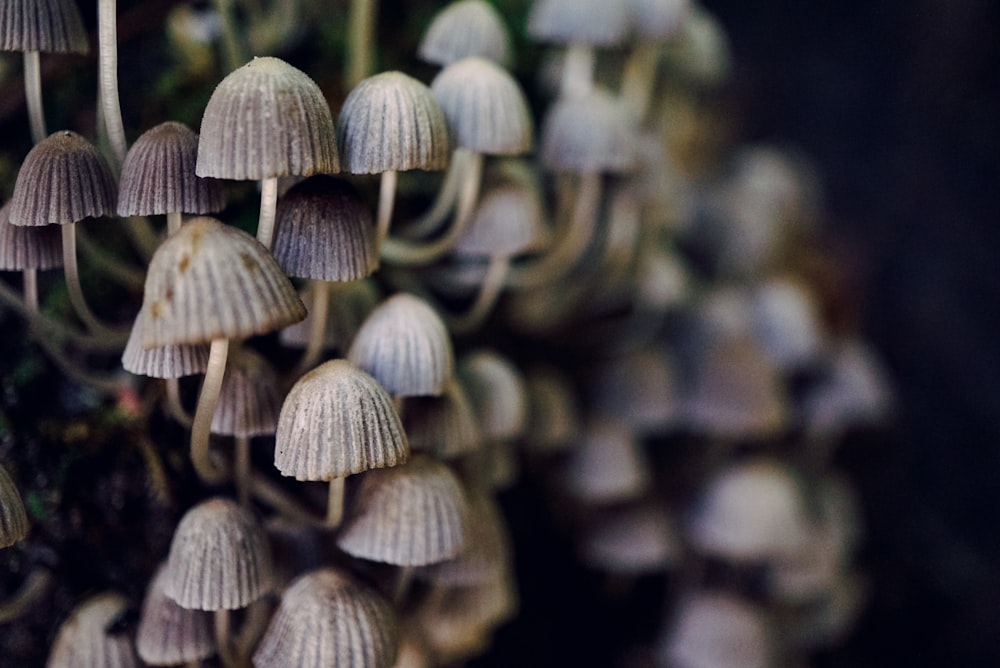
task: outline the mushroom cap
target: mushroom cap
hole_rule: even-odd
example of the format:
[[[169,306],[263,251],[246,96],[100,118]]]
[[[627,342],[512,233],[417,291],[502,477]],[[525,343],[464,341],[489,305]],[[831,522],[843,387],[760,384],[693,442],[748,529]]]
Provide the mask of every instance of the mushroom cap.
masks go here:
[[[244,437],[250,437],[274,434],[277,426],[279,409],[281,402],[278,376],[274,367],[266,358],[247,348],[242,347],[227,356],[226,371],[223,378],[218,401],[211,425],[211,433]]]
[[[140,664],[134,649],[132,639],[128,634],[116,631],[115,627],[128,611],[127,603],[124,597],[115,592],[105,592],[91,597],[76,607],[67,620],[63,622],[54,641],[46,664],[47,668],[72,668],[94,666],[102,666],[110,668],[139,668]]]
[[[631,169],[635,165],[637,154],[637,135],[619,100],[606,91],[595,87],[589,92],[559,99],[549,109],[541,126],[541,161],[547,167],[556,171],[580,172],[587,171],[622,172]]]
[[[7,202],[0,209],[0,270],[20,271],[26,269],[38,269],[42,270],[56,268],[63,265],[61,232],[53,226],[31,227],[17,226],[10,224],[10,214],[11,202]]]
[[[142,343],[148,347],[176,344],[195,344],[223,338],[243,338],[281,328],[305,318],[306,310],[290,282],[266,248],[247,233],[208,217],[194,218],[164,241],[154,254],[147,275],[142,309],[148,324]]]
[[[495,351],[482,349],[467,354],[460,363],[459,374],[467,390],[485,439],[489,441],[507,441],[517,439],[524,435],[528,421],[528,398],[524,380],[520,372],[513,363]]]
[[[0,548],[5,548],[22,540],[27,534],[29,526],[25,509],[19,491],[4,467],[0,464]]]
[[[571,447],[575,437],[579,434],[581,427],[580,410],[575,390],[570,380],[557,367],[543,366],[530,369],[526,376],[526,381],[530,408],[529,413],[530,421],[526,436],[527,447],[536,452],[562,452]]]
[[[201,125],[196,172],[198,176],[242,180],[257,180],[282,176],[339,172],[340,164],[331,111],[320,89],[308,75],[278,58],[256,57],[228,75],[217,86],[205,109]]]
[[[765,618],[758,609],[728,594],[703,592],[690,596],[680,604],[674,621],[661,646],[662,655],[668,665],[678,668],[764,668],[774,665],[772,642]]]
[[[444,392],[446,384],[454,372],[454,357],[451,340],[444,322],[426,301],[407,293],[399,293],[387,299],[370,314],[356,335],[347,356],[350,361],[372,375],[394,396],[437,396]]]
[[[459,480],[447,466],[423,455],[416,455],[406,465],[369,471],[362,476],[354,507],[341,528],[337,538],[337,545],[351,556],[403,566],[422,566],[451,559],[459,554],[465,542],[468,531],[468,503]]]
[[[375,379],[346,360],[339,359],[326,362],[300,378],[289,392],[280,411],[275,446],[275,465],[282,474],[299,480],[328,481],[376,468],[396,466],[406,461],[409,451],[407,439],[391,397]]]
[[[277,202],[276,229],[273,242],[273,253],[279,264],[290,276],[328,281],[353,281],[368,276],[377,268],[379,262],[374,239],[375,234],[372,210],[363,200],[355,188],[347,182],[333,177],[323,175],[311,177],[295,185]]]
[[[681,557],[682,547],[668,512],[656,502],[648,502],[614,507],[590,521],[583,535],[581,547],[581,558],[593,567],[609,572],[626,575],[636,575],[665,571],[675,565]]]
[[[174,665],[208,658],[216,652],[212,615],[202,610],[191,610],[182,607],[165,594],[166,568],[162,565],[153,577],[147,589],[136,633],[136,648],[141,659],[149,665]]]
[[[330,302],[323,347],[327,349],[335,347],[345,351],[365,319],[377,306],[382,298],[375,282],[369,279],[361,279],[353,281],[331,283],[328,287]],[[312,318],[308,313],[305,319],[282,330],[279,337],[283,346],[305,348],[310,340]],[[308,301],[309,294],[303,296]]]
[[[0,4],[0,51],[71,52],[85,54],[89,51],[89,44],[81,16],[75,0],[7,0]]]
[[[141,135],[129,149],[123,162],[120,175],[117,211],[120,216],[155,215],[177,212],[204,214],[220,211],[226,206],[222,185],[217,179],[196,177],[195,170],[199,139],[195,132],[182,123],[168,121],[155,126]]]
[[[503,19],[495,7],[485,0],[459,0],[444,7],[435,15],[418,45],[417,54],[422,60],[438,65],[445,66],[467,57],[476,56],[488,59],[505,67],[509,65],[511,54],[510,36]]]
[[[441,460],[449,460],[479,450],[482,444],[482,436],[478,421],[464,387],[457,377],[448,382],[442,395],[438,397],[412,397],[407,400],[404,415],[405,428],[412,450],[427,453]]]
[[[632,428],[643,433],[661,433],[672,426],[679,413],[679,402],[675,385],[674,373],[670,358],[665,351],[652,347],[647,347],[607,361],[601,366],[591,384],[593,401],[598,413],[611,419],[621,420]]]
[[[601,47],[613,47],[624,42],[628,34],[628,3],[623,0],[534,0],[529,14],[527,30],[530,36],[538,41],[562,43],[581,43]]]
[[[146,319],[141,309],[134,323],[122,355],[122,365],[125,370],[133,374],[165,379],[170,378],[177,378],[204,373],[207,368],[209,353],[209,344],[179,345],[169,345],[150,348],[145,348],[142,344]]]
[[[487,583],[513,566],[512,544],[505,518],[497,501],[489,493],[469,493],[469,529],[465,545],[459,554],[454,558],[421,568],[415,573],[421,580],[432,582],[438,586],[473,586]]]
[[[18,173],[11,199],[10,222],[15,225],[32,226],[75,223],[88,217],[116,216],[117,186],[109,166],[97,148],[80,135],[72,131],[62,130],[54,133],[34,146],[25,158]]]
[[[430,87],[446,118],[457,146],[485,154],[516,155],[531,151],[533,143],[533,121],[527,101],[518,83],[505,69],[491,61],[480,57],[469,57],[447,65],[433,80]]]
[[[354,174],[368,174],[415,169],[440,170],[447,166],[450,156],[450,143],[448,125],[443,112],[428,86],[402,72],[387,71],[362,80],[348,95],[340,111],[337,122],[337,135],[342,154],[344,171]]]
[[[692,0],[627,0],[627,7],[630,30],[642,38],[658,42],[667,40],[678,34],[691,9]]]
[[[189,510],[181,520],[174,534],[166,567],[164,592],[182,607],[203,610],[238,609],[248,605],[268,592],[272,586],[271,557],[265,533],[251,513],[230,499],[218,497],[203,502]]]
[[[645,452],[633,433],[622,423],[604,420],[592,420],[585,428],[578,443],[566,462],[564,472],[567,490],[574,498],[591,503],[607,503],[634,499],[645,493],[651,486],[651,466]]]
[[[301,575],[282,595],[281,602],[253,657],[253,664],[258,668],[283,668],[289,666],[304,668],[390,668],[395,660],[399,643],[399,633],[395,612],[391,604],[375,590],[332,568],[326,568]]]

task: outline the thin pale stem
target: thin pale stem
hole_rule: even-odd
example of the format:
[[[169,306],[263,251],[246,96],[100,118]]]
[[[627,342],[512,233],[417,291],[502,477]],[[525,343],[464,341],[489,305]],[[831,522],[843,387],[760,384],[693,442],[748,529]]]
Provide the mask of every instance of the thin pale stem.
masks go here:
[[[343,519],[344,501],[344,477],[330,479],[328,487],[328,497],[326,523],[327,528],[334,528],[339,527]]]
[[[353,88],[372,73],[374,68],[375,36],[375,29],[377,9],[375,0],[351,0],[348,21],[349,27],[345,77],[347,82],[348,90]]]
[[[237,491],[237,498],[241,506],[245,508],[249,508],[250,500],[251,470],[250,438],[246,436],[235,436],[235,460],[234,465],[235,471],[234,475]]]
[[[65,278],[71,303],[77,315],[90,331],[95,334],[103,334],[115,331],[101,322],[90,309],[83,294],[79,276],[79,270],[77,261],[75,223],[69,223],[61,226],[64,268]]]
[[[393,602],[397,609],[402,609],[407,596],[409,594],[415,573],[415,569],[410,566],[403,566],[399,568],[392,598]]]
[[[388,235],[393,212],[398,176],[397,171],[391,170],[381,174],[378,206],[377,213],[377,247],[381,247]]]
[[[261,198],[259,218],[257,232],[257,239],[270,250],[272,245],[276,212],[278,184],[278,178],[265,178],[261,182]]]
[[[179,378],[165,378],[166,393],[165,395],[168,414],[172,417],[180,424],[186,428],[190,428],[193,422],[192,417],[184,407],[180,396],[179,383]]]
[[[24,82],[27,107],[33,143],[37,144],[47,137],[42,94],[39,52],[35,51],[25,51],[23,55]]]
[[[169,212],[166,214],[167,226],[167,233],[170,235],[180,230],[183,220],[182,212],[176,211],[178,212]]]
[[[210,449],[210,432],[212,420],[218,401],[225,369],[229,346],[228,339],[216,339],[211,342],[209,358],[192,427],[190,450],[191,460],[198,475],[205,484],[221,484],[227,477],[226,471],[217,468],[211,460]]]
[[[55,582],[53,575],[48,569],[41,567],[35,567],[13,596],[8,600],[0,601],[0,624],[11,622],[34,610],[51,591]]]
[[[448,317],[449,330],[458,335],[472,333],[482,324],[492,311],[503,290],[510,266],[510,256],[495,256],[490,259],[487,270],[475,299],[465,313]]]
[[[243,665],[250,665],[250,658],[256,645],[264,633],[271,618],[270,604],[265,597],[251,603],[247,609],[239,632],[236,637],[236,650]]]
[[[34,268],[27,268],[22,270],[22,279],[23,283],[22,290],[24,297],[24,303],[29,310],[36,314],[39,312],[38,297],[37,270]]]
[[[658,60],[658,47],[649,41],[643,40],[638,43],[629,55],[624,67],[621,86],[621,99],[632,115],[637,124],[641,127],[644,123],[648,114],[649,105],[656,76]]]
[[[330,286],[328,281],[315,280],[310,282],[311,297],[312,307],[309,314],[310,319],[310,334],[305,351],[293,374],[297,378],[313,367],[319,359],[323,351],[326,334],[327,321],[329,312]]]
[[[127,145],[120,106],[118,82],[117,23],[116,11],[117,7],[117,0],[99,0],[98,4],[100,81],[104,118],[112,151],[119,169],[127,151]]]
[[[571,43],[567,48],[564,59],[560,92],[562,96],[577,96],[587,93],[592,89],[595,60],[594,48],[590,44],[578,43]]]
[[[455,205],[462,173],[465,169],[465,158],[469,153],[465,151],[458,150],[454,151],[442,184],[430,209],[419,218],[406,226],[404,232],[408,238],[424,238],[434,233],[445,220]]]
[[[230,611],[225,609],[222,609],[214,611],[214,629],[218,655],[224,668],[236,668],[240,665],[230,635]]]

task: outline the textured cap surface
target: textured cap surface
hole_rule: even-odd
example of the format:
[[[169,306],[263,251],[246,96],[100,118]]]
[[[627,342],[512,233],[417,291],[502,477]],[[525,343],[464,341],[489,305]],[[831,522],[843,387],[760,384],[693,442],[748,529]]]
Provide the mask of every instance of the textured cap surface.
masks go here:
[[[90,48],[81,16],[75,0],[6,0],[0,4],[0,50],[9,51],[72,52],[86,54]]]
[[[281,398],[277,373],[274,367],[267,359],[247,348],[241,347],[227,358],[226,372],[223,378],[218,401],[211,425],[211,433],[248,437],[273,434],[276,429]]]
[[[61,267],[63,263],[61,234],[60,230],[52,226],[32,227],[15,226],[10,223],[10,213],[11,203],[7,202],[0,210],[0,270],[47,269]]]
[[[60,627],[46,664],[47,668],[77,668],[83,666],[100,666],[106,668],[137,668],[141,665],[134,651],[132,639],[127,633],[115,631],[115,627],[127,613],[128,607],[124,597],[115,592],[106,592],[92,597],[76,607],[70,616]]]
[[[191,610],[183,608],[165,594],[165,567],[160,566],[149,585],[143,604],[136,635],[136,648],[141,659],[151,665],[175,665],[208,658],[216,652],[212,615],[203,610]]]
[[[209,344],[179,345],[169,345],[150,348],[146,348],[142,345],[145,323],[144,311],[140,310],[134,323],[122,355],[122,367],[130,373],[162,379],[183,377],[203,373],[207,368],[209,353]]]
[[[28,522],[25,509],[19,491],[7,472],[0,464],[0,548],[8,547],[21,540],[26,536],[28,529]]]
[[[417,52],[418,56],[425,61],[444,66],[467,57],[478,56],[491,60],[506,67],[510,60],[510,38],[503,20],[496,8],[484,0],[459,0],[446,6],[436,14],[420,42]]]

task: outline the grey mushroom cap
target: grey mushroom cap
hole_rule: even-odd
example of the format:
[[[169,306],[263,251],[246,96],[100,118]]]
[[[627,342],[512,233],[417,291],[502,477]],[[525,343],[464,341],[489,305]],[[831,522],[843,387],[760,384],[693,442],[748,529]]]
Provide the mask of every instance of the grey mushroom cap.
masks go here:
[[[448,5],[436,14],[418,46],[417,55],[427,62],[445,66],[467,57],[476,56],[488,59],[505,67],[509,65],[511,58],[510,37],[503,19],[495,7],[485,0],[459,0]]]
[[[70,52],[84,54],[89,51],[89,44],[81,15],[75,0],[6,0],[0,4],[0,51]]]
[[[628,0],[627,4],[630,26],[633,32],[642,38],[655,41],[661,41],[669,39],[679,33],[691,9],[692,0]]]
[[[559,99],[550,108],[543,121],[541,131],[541,162],[552,170],[570,172],[598,171],[605,172],[623,172],[633,168],[637,158],[637,138],[635,130],[618,99],[605,90],[596,88],[586,93]]]
[[[18,173],[11,201],[10,222],[15,225],[32,226],[74,223],[89,217],[116,216],[117,186],[110,167],[95,146],[74,131],[62,130],[54,133],[34,146],[26,157]]]
[[[145,334],[145,318],[141,310],[134,323],[122,355],[122,364],[124,369],[132,374],[164,379],[177,378],[204,373],[207,368],[209,353],[209,344],[183,345],[170,345],[151,348],[146,348],[141,344]]]
[[[11,271],[20,271],[26,269],[36,269],[43,270],[61,267],[63,262],[61,232],[53,226],[32,227],[16,226],[10,223],[10,201],[0,208],[0,270]]]
[[[124,617],[128,611],[127,602],[123,596],[115,592],[105,592],[91,597],[76,607],[70,616],[60,627],[46,664],[47,668],[76,668],[82,666],[99,666],[111,668],[137,668],[141,665],[134,648],[132,639],[129,634],[113,632],[115,627]]]
[[[628,34],[629,26],[627,8],[627,3],[621,0],[534,0],[528,19],[528,33],[535,39],[540,41],[562,43],[583,43],[601,47],[613,47],[624,42]]]
[[[16,486],[5,469],[0,464],[0,548],[8,547],[20,541],[28,534],[28,522],[26,512],[19,492]]]
[[[281,401],[277,372],[272,364],[264,357],[246,347],[242,347],[228,356],[226,372],[222,382],[217,406],[211,422],[211,433],[244,437],[251,437],[275,434]]]
[[[208,658],[216,652],[212,615],[208,611],[184,609],[164,593],[166,569],[162,565],[157,571],[147,589],[136,634],[136,648],[141,659],[150,665],[174,665]]]
[[[338,142],[341,148],[344,171],[355,174],[368,174],[415,169],[440,170],[447,166],[450,156],[450,143],[448,127],[444,114],[428,87],[412,77],[397,71],[388,71],[369,77],[358,84],[346,98],[337,121]]]
[[[218,85],[206,106],[201,125],[196,172],[198,176],[240,180],[257,180],[282,176],[339,172],[340,164],[332,117],[328,104],[316,83],[302,71],[277,58],[259,57],[227,75]]]

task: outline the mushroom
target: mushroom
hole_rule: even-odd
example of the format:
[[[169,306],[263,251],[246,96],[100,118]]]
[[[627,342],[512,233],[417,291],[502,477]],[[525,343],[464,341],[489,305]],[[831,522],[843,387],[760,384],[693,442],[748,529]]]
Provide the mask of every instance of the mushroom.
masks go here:
[[[212,629],[212,615],[207,611],[185,608],[179,605],[165,593],[167,571],[165,564],[159,567],[150,582],[143,602],[136,634],[136,647],[139,657],[149,665],[174,665],[207,659],[217,652]]]
[[[503,19],[495,7],[485,0],[458,0],[447,5],[437,12],[425,31],[417,49],[417,54],[422,60],[444,67],[465,58],[474,56],[488,59],[503,67],[509,67],[511,58],[510,38]]]
[[[20,494],[4,467],[0,464],[0,548],[8,547],[24,539],[28,531],[28,520]]]
[[[115,666],[121,668],[139,668],[140,663],[136,655],[130,634],[118,632],[117,627],[128,611],[127,603],[123,596],[115,592],[105,592],[91,597],[76,607],[68,618],[60,626],[46,664],[47,668],[73,668],[77,666]]]

